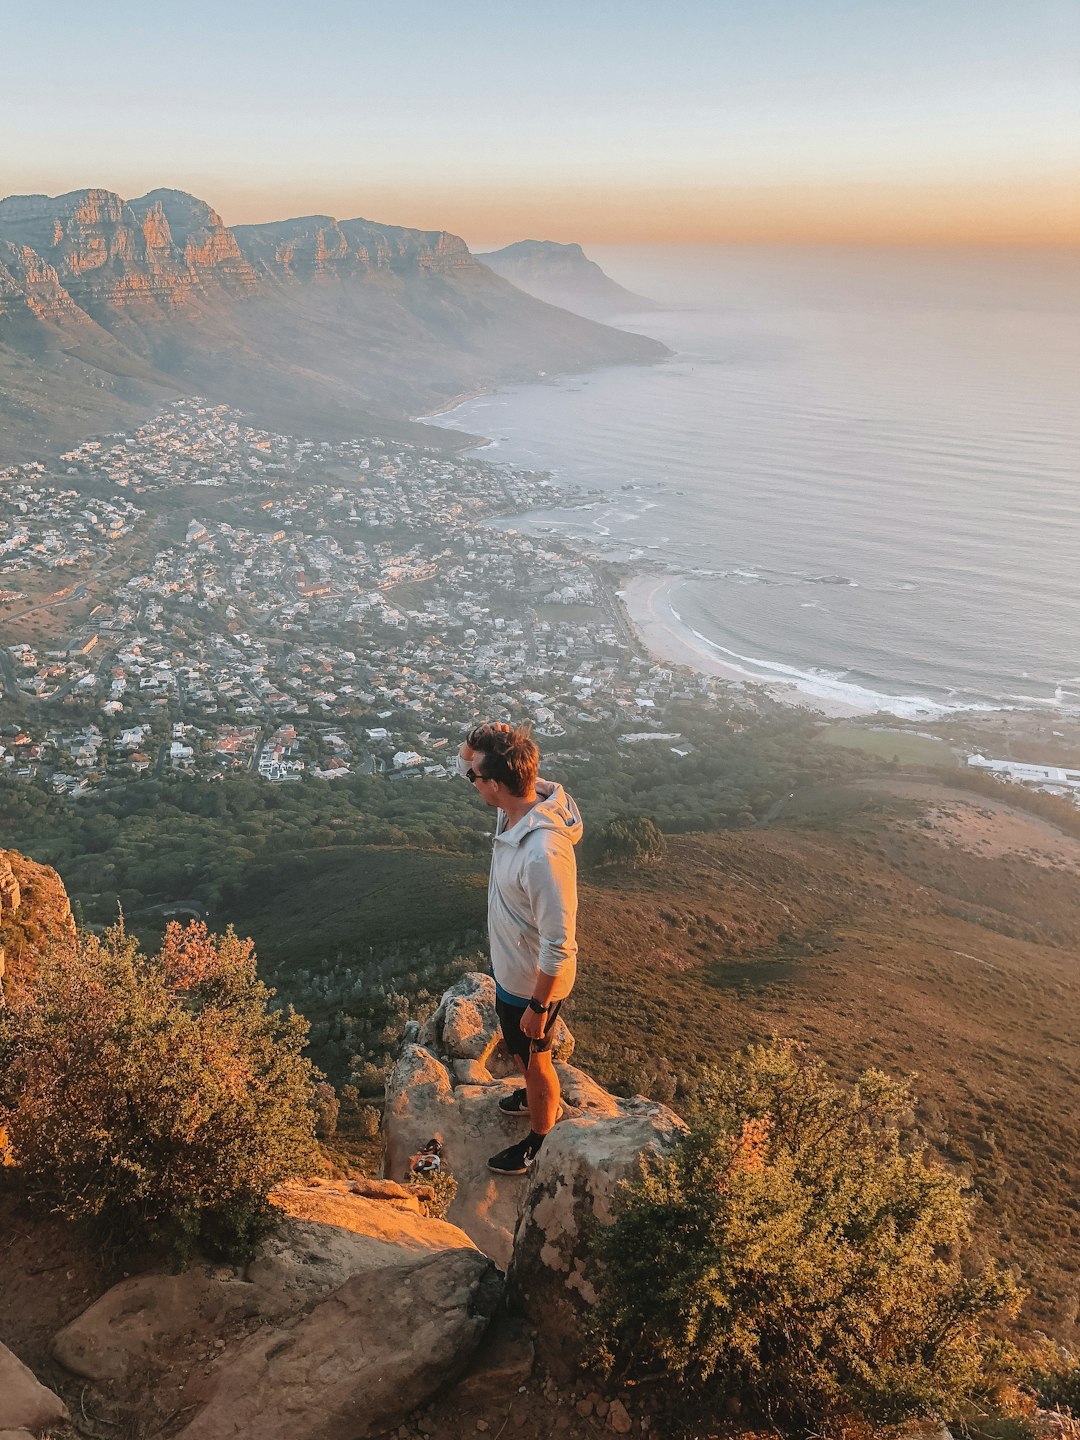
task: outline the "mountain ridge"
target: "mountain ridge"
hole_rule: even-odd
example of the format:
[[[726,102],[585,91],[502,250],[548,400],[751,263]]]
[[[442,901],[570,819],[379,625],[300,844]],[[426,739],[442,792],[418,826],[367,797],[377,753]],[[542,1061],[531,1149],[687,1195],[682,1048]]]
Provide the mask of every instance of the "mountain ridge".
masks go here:
[[[476,257],[496,273],[535,297],[596,320],[608,320],[616,316],[661,309],[657,302],[632,292],[611,278],[598,264],[587,257],[580,244],[549,241],[521,240],[494,252],[479,253]]]
[[[229,228],[209,203],[184,191],[159,187],[131,200],[92,186],[59,196],[25,195],[0,199],[0,461],[23,457],[137,419],[177,393],[198,393],[240,407],[277,430],[338,435],[355,433],[371,421],[394,422],[398,436],[437,442],[437,433],[412,426],[409,420],[478,390],[602,364],[652,362],[668,354],[660,342],[599,324],[530,297],[478,262],[460,236],[320,215]]]

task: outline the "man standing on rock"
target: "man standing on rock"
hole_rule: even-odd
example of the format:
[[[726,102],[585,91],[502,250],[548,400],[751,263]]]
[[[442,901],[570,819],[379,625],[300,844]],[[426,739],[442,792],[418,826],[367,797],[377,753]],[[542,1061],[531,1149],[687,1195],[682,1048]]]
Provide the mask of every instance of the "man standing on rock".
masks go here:
[[[560,1113],[560,1089],[551,1054],[555,1020],[576,976],[576,861],[573,848],[582,836],[582,820],[574,802],[558,784],[538,779],[539,752],[528,728],[490,722],[471,729],[459,750],[458,771],[473,785],[483,802],[498,811],[488,889],[488,925],[497,1010],[505,1043],[525,1079],[525,1086],[499,1102],[504,1114],[528,1114],[532,1130],[526,1138],[490,1158],[488,1167],[499,1174],[526,1174]]]

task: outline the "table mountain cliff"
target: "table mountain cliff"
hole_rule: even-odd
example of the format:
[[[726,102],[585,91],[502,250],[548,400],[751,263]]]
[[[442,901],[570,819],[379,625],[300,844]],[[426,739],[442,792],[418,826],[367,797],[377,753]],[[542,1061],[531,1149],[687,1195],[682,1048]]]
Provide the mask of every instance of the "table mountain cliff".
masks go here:
[[[661,308],[656,303],[623,287],[606,274],[599,265],[587,257],[579,244],[565,244],[549,241],[523,240],[493,252],[481,253],[475,257],[496,273],[536,298],[597,320]]]
[[[159,189],[129,201],[105,189],[84,189],[60,196],[12,196],[0,201],[0,460],[25,455],[130,421],[174,393],[194,392],[243,408],[270,428],[328,435],[354,433],[375,416],[409,432],[408,416],[437,407],[468,391],[601,364],[652,362],[667,353],[657,341],[598,324],[535,299],[483,266],[455,235],[321,216],[229,228],[209,203],[179,190]]]

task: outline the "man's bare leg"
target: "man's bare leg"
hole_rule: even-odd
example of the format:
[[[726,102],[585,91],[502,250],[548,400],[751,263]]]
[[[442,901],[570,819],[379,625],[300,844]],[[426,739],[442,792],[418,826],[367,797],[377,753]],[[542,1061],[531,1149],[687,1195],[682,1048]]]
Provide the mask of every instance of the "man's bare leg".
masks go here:
[[[552,1061],[551,1051],[533,1052],[525,1076],[531,1130],[538,1136],[546,1135],[554,1126],[558,1113],[560,1097],[560,1083]]]

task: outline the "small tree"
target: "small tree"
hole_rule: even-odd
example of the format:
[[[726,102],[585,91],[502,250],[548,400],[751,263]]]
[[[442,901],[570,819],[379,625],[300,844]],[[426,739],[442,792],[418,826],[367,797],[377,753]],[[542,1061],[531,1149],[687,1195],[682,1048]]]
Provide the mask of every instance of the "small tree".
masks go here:
[[[20,992],[0,1018],[0,1118],[29,1191],[71,1218],[95,1217],[114,1233],[169,1240],[182,1254],[200,1242],[228,1253],[241,1253],[268,1222],[267,1194],[280,1179],[307,1171],[314,1159],[313,1069],[303,1053],[308,1027],[302,1017],[269,1008],[273,994],[257,978],[252,943],[233,934],[210,935],[200,921],[169,925],[159,954],[147,959],[120,924],[100,939],[83,933],[74,953],[45,954],[33,985]]]
[[[640,1179],[623,1187],[612,1226],[598,1227],[593,1241],[594,1281],[600,1298],[591,1318],[598,1356],[606,1367],[663,1372],[704,1401],[731,1395],[784,1423],[820,1424],[845,1411],[880,1420],[947,1412],[979,1382],[982,1365],[981,1325],[992,1313],[1017,1306],[1019,1295],[1009,1276],[990,1269],[972,1278],[963,1273],[958,1255],[968,1238],[970,1207],[960,1180],[930,1159],[905,1128],[912,1100],[907,1088],[878,1072],[866,1072],[851,1090],[837,1085],[791,1041],[752,1047],[706,1083],[701,1117],[673,1153],[644,1163]]]
[[[661,860],[666,852],[666,842],[663,834],[654,818],[641,814],[626,814],[613,817],[588,837],[586,855],[594,864],[603,865],[623,863],[636,867]]]

